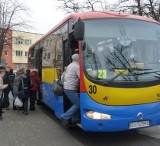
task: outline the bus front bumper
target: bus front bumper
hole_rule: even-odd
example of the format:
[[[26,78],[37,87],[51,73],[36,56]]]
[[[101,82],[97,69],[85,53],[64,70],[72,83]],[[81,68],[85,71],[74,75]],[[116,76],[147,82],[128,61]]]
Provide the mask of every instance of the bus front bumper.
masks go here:
[[[138,105],[124,106],[108,106],[100,104],[99,104],[94,101],[85,93],[81,93],[81,121],[82,129],[85,131],[90,131],[105,132],[122,131],[136,129],[160,125],[160,103],[154,103]],[[92,117],[88,117],[88,111],[94,111],[98,115],[97,113],[101,113],[105,114],[110,115],[110,119],[99,119],[98,120],[99,116]]]

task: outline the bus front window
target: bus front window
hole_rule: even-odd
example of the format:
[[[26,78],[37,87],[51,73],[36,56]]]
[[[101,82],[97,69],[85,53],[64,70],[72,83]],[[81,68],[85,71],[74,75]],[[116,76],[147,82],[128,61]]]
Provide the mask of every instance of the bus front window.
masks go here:
[[[84,72],[89,76],[96,79],[101,80],[112,80],[112,79],[120,81],[133,81],[154,80],[160,78],[160,25],[153,23],[144,21],[127,19],[101,19],[97,20],[85,20],[85,42],[83,48]]]

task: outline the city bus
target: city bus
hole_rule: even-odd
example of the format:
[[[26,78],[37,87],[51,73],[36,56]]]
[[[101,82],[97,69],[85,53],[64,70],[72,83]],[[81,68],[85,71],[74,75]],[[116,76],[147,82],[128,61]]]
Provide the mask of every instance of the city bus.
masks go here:
[[[39,70],[39,75],[42,80],[42,102],[54,111],[56,117],[59,118],[71,105],[63,93],[61,97],[52,92],[52,84],[55,79],[60,79],[61,75],[66,67],[72,62],[71,57],[74,53],[79,53],[80,77],[80,89],[79,93],[80,97],[80,122],[76,124],[85,131],[106,132],[131,130],[159,125],[160,123],[160,23],[152,19],[140,16],[111,12],[82,12],[78,13],[71,13],[34,44],[30,47],[28,57],[28,68],[30,69],[35,68]]]

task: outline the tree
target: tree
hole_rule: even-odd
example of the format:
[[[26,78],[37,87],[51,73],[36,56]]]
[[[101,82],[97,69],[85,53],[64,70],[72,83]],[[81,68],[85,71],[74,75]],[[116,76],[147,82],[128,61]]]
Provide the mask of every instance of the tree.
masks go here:
[[[16,0],[0,0],[0,59],[2,55],[3,47],[6,45],[11,45],[10,41],[8,40],[12,39],[7,37],[11,30],[14,29],[18,29],[26,27],[28,27],[27,23],[29,23],[23,19],[24,15],[24,14],[28,14],[29,11],[20,1]],[[1,58],[0,60],[0,65],[1,63]]]
[[[142,16],[146,16],[154,19],[158,21],[160,21],[160,0],[119,0],[108,3],[110,2],[107,0],[81,0],[83,1],[75,0],[55,0],[60,3],[59,4],[58,8],[62,10],[67,12],[67,13],[83,11],[110,11],[121,12],[138,15]]]
[[[133,14],[134,14],[142,16],[146,16],[154,19],[158,21],[160,21],[160,1],[158,0],[119,0],[117,7],[116,8],[115,7],[116,11],[123,12],[127,12]]]
[[[107,0],[81,0],[83,1],[75,0],[57,0],[55,1],[59,2],[58,10],[59,9],[60,9],[64,11],[65,9],[66,13],[76,12],[83,11],[101,11],[107,8],[108,7],[106,7],[108,3],[107,4]]]

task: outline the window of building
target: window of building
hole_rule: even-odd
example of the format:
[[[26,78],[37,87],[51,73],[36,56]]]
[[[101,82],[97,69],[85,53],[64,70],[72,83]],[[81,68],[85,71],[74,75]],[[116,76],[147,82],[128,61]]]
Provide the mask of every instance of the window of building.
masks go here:
[[[8,42],[8,37],[5,37],[4,42],[4,44],[7,44]]]
[[[16,56],[23,56],[23,51],[16,51]]]
[[[15,69],[18,70],[20,66],[19,64],[15,64]]]
[[[22,67],[25,68],[28,66],[26,64],[22,64]]]
[[[25,51],[25,57],[29,56],[28,55],[28,51]]]
[[[8,56],[8,51],[4,51],[4,55],[7,56]]]
[[[19,38],[16,38],[16,44],[23,44],[23,39]]]
[[[26,45],[31,45],[32,41],[33,40],[30,40],[26,39],[25,42]]]

